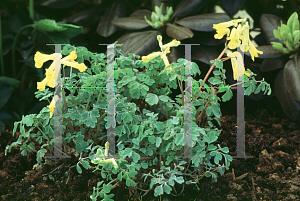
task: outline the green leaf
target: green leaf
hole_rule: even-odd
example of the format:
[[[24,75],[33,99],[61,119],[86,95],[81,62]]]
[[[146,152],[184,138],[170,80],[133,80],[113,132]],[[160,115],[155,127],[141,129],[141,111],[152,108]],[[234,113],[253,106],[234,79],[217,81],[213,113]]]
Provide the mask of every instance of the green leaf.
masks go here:
[[[157,186],[154,190],[154,194],[155,196],[162,195],[163,194],[163,190],[162,185]]]
[[[231,89],[226,88],[226,92],[222,97],[222,101],[225,102],[231,99],[233,95]]]
[[[83,111],[82,115],[81,116],[81,121],[87,121],[89,117],[89,113],[87,111]]]
[[[254,93],[257,94],[261,91],[262,87],[263,84],[261,82],[257,88]]]
[[[163,140],[159,137],[156,137],[156,147],[159,147],[162,141]]]
[[[296,30],[298,31],[294,31],[293,36],[294,39],[293,44],[295,45],[299,43],[300,37],[300,30]]]
[[[128,171],[128,176],[132,178],[136,176],[137,172],[138,171],[132,170],[129,172]]]
[[[104,184],[103,187],[103,189],[105,193],[109,193],[111,188],[112,188],[112,185],[111,184],[107,185]]]
[[[211,79],[210,77],[208,81],[212,84],[215,85],[220,84],[223,82],[221,80],[214,77],[211,77]]]
[[[164,102],[168,102],[169,98],[169,97],[165,95],[161,95],[160,94],[159,99]]]
[[[154,124],[157,130],[160,131],[164,129],[163,123],[161,122],[157,122]]]
[[[148,93],[145,100],[150,106],[154,105],[158,103],[158,96],[157,95],[152,93]]]
[[[122,172],[120,172],[117,177],[118,177],[119,181],[123,180],[122,179]]]
[[[55,20],[47,19],[44,19],[40,20],[35,24],[32,26],[39,31],[47,32],[62,31],[66,30],[66,28],[62,27],[63,26],[57,24]]]
[[[176,145],[184,145],[184,141],[183,143],[184,138],[184,134],[182,133],[178,133],[177,135],[176,133],[176,137],[175,141]]]
[[[154,142],[155,144],[155,136],[149,136],[148,138],[149,142],[153,144]]]
[[[217,152],[215,157],[214,160],[215,164],[219,164],[219,161],[222,159],[222,155],[218,152]]]
[[[220,150],[225,153],[228,153],[229,151],[228,147],[223,147],[225,148],[221,148]]]
[[[216,67],[222,69],[223,67],[223,62],[220,60],[216,59],[215,61],[216,63]]]
[[[90,167],[89,162],[84,160],[83,162],[82,160],[82,166],[86,169],[92,168],[91,167],[91,165]]]
[[[76,168],[79,174],[83,173],[82,172],[82,170],[78,164],[77,164]]]
[[[271,42],[271,44],[272,44],[274,49],[276,49],[280,51],[283,51],[283,47],[284,49],[283,44],[275,42]]]
[[[94,128],[95,126],[96,121],[97,123],[97,119],[96,118],[91,116],[91,117],[88,118],[86,125],[89,127]]]
[[[178,177],[176,177],[175,180],[177,183],[181,184],[185,181],[184,180],[182,176]]]
[[[212,110],[210,106],[209,105],[206,109],[206,114],[209,116],[211,116]]]
[[[167,194],[171,194],[170,193],[172,189],[169,185],[165,184],[164,184],[163,188],[165,193],[166,192]]]
[[[133,161],[136,163],[138,163],[139,159],[140,159],[140,155],[135,152],[133,152],[132,155]]]
[[[297,12],[294,12],[289,18],[287,22],[287,26],[291,29],[291,32],[293,32],[297,30],[299,30],[299,23],[298,16]]]
[[[100,110],[95,109],[91,111],[91,115],[94,117],[99,117],[100,116],[99,111]]]

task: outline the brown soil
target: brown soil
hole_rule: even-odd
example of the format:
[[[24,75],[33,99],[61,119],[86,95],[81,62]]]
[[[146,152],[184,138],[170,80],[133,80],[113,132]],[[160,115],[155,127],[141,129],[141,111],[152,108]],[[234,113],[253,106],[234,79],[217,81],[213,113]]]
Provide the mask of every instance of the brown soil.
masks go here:
[[[140,199],[144,192],[137,189],[133,194],[134,189],[131,190],[123,183],[111,191],[115,195],[112,200],[172,200],[205,201],[230,200],[300,200],[300,177],[298,173],[300,166],[300,156],[299,152],[300,134],[299,127],[285,116],[280,107],[264,106],[255,106],[255,103],[248,113],[246,108],[245,122],[246,136],[246,155],[255,157],[248,159],[244,159],[234,158],[230,166],[229,170],[226,171],[224,176],[218,176],[218,181],[213,183],[210,178],[203,178],[197,186],[193,185],[185,185],[181,195],[177,196],[166,195],[159,197],[154,197],[154,190],[151,191],[145,196]],[[45,164],[41,170],[33,170],[33,165],[36,164],[35,154],[30,154],[27,156],[22,156],[17,148],[12,149],[12,152],[5,156],[4,152],[6,145],[16,141],[17,137],[12,137],[12,127],[4,132],[0,132],[0,200],[54,200],[58,201],[63,200],[90,200],[89,196],[92,194],[93,188],[102,178],[99,173],[94,173],[90,170],[83,170],[82,175],[78,174],[75,167],[77,160],[75,157],[68,159],[59,160],[54,164]],[[222,132],[217,142],[223,147],[228,146],[231,156],[235,156],[236,144],[236,117],[234,114],[221,116]],[[183,186],[175,184],[177,193],[181,192]],[[221,113],[226,114],[226,110],[223,109]],[[109,183],[105,179],[104,183]],[[52,177],[48,177],[51,173]]]

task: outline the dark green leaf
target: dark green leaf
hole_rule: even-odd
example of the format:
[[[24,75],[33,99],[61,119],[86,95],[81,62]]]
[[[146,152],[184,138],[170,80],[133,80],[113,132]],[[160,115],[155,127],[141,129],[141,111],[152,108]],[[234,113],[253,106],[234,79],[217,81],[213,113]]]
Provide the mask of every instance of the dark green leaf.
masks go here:
[[[100,23],[98,24],[97,31],[98,34],[104,37],[107,37],[111,35],[117,31],[117,27],[116,27],[111,24],[111,20],[119,18],[125,16],[126,12],[125,6],[123,1],[116,1],[108,8],[107,8],[106,12],[102,18]],[[118,39],[117,41],[119,41]],[[121,41],[120,43],[122,43]]]
[[[180,20],[176,21],[176,23],[180,25],[188,28],[192,30],[207,32],[213,32],[217,31],[213,28],[213,24],[216,24],[229,21],[231,20],[229,16],[227,14],[221,13],[210,13],[208,14],[196,15],[184,18]]]
[[[114,19],[110,22],[116,27],[128,30],[139,30],[150,26],[144,19],[140,19],[135,17],[123,17],[125,18],[120,18]]]
[[[167,27],[166,32],[169,37],[174,38],[178,40],[183,40],[188,38],[192,38],[194,36],[193,32],[189,29],[185,27],[180,26],[173,24],[167,24]]]

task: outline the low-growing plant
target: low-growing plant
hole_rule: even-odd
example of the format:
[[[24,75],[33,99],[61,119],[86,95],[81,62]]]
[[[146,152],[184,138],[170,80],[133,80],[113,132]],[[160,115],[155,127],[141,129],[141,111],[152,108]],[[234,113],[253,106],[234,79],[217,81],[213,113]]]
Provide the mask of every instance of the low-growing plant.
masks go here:
[[[235,49],[240,46],[243,51],[250,51],[253,60],[261,52],[256,50],[249,39],[248,25],[245,20],[241,19],[213,25],[217,31],[216,38],[221,38],[226,34],[229,42],[216,60],[211,61],[212,65],[204,80],[192,80],[192,86],[193,102],[190,108],[185,104],[183,82],[186,68],[190,65],[193,75],[201,73],[197,64],[183,59],[178,59],[177,63],[169,64],[166,54],[170,53],[170,47],[178,46],[181,42],[174,40],[163,46],[161,35],[156,36],[162,51],[153,53],[140,59],[140,56],[132,54],[125,58],[117,43],[115,50],[115,67],[114,72],[116,88],[115,92],[116,138],[117,146],[116,157],[108,154],[109,145],[106,141],[106,128],[115,123],[104,121],[108,111],[107,105],[106,88],[100,88],[107,85],[107,60],[105,54],[90,53],[86,48],[67,45],[62,50],[61,55],[68,55],[61,60],[62,64],[78,68],[81,72],[77,74],[70,73],[70,77],[62,77],[63,87],[62,94],[62,112],[63,144],[68,154],[74,154],[80,157],[75,169],[81,174],[83,168],[101,171],[101,176],[109,182],[99,181],[90,198],[95,201],[99,196],[105,200],[112,200],[113,194],[109,194],[111,190],[125,180],[128,187],[136,187],[139,183],[139,189],[143,190],[146,194],[153,188],[155,196],[160,196],[165,193],[169,194],[173,191],[178,194],[175,188],[175,183],[182,184],[196,184],[205,176],[217,181],[218,173],[222,176],[232,160],[228,148],[214,145],[221,132],[212,122],[214,120],[220,125],[219,119],[221,115],[218,93],[225,92],[222,97],[223,102],[230,100],[232,96],[232,89],[225,82],[226,76],[223,61],[231,59],[235,79],[246,88],[245,94],[257,93],[262,90],[270,94],[271,90],[267,82],[255,80],[254,75],[250,70],[240,72],[236,68],[244,65],[240,62],[241,53],[235,52],[227,53],[229,57],[221,59],[227,49]],[[36,97],[42,100],[48,100],[50,105],[38,114],[27,115],[14,125],[13,136],[19,124],[21,134],[17,141],[6,147],[5,155],[13,146],[19,146],[23,155],[33,151],[37,153],[38,167],[43,163],[46,153],[53,153],[54,147],[54,133],[52,127],[54,123],[52,116],[57,98],[52,98],[54,93],[44,88],[46,84],[52,88],[57,85],[53,80],[57,73],[51,65],[43,81],[38,83]],[[37,53],[35,59],[37,67],[41,67],[46,60],[55,60],[55,54],[49,55]],[[192,128],[185,134],[184,115],[186,111],[192,113]],[[177,157],[183,152],[185,146],[189,146],[192,150],[192,158]],[[178,84],[182,93],[178,95],[175,101],[170,98],[171,88],[176,89]],[[215,66],[217,68],[213,72],[214,76],[208,79],[208,76]],[[206,83],[206,79],[217,88],[211,88]],[[36,143],[41,144],[40,150],[36,150]],[[31,127],[26,133],[24,126]],[[34,128],[38,129],[38,133],[32,133]],[[90,67],[86,68],[84,62],[89,63]],[[140,188],[140,183],[146,189]],[[261,84],[256,87],[257,82]],[[235,27],[230,31],[231,26]]]

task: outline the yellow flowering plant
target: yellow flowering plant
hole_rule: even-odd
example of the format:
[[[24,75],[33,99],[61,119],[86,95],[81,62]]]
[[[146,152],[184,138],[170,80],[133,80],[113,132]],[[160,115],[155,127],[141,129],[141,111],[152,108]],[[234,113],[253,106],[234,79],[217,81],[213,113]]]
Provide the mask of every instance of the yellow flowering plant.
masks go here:
[[[228,41],[223,51],[219,57],[212,61],[212,67],[203,80],[192,80],[192,94],[195,101],[191,104],[184,104],[183,76],[186,68],[190,68],[193,74],[201,74],[198,64],[192,61],[190,66],[184,58],[170,64],[167,57],[171,47],[177,47],[182,42],[174,40],[166,44],[162,44],[162,36],[157,36],[158,43],[161,51],[155,52],[141,58],[136,55],[125,56],[116,44],[114,65],[109,65],[105,55],[89,52],[86,48],[66,45],[60,53],[66,57],[62,58],[57,54],[46,55],[38,52],[35,57],[36,67],[41,68],[45,61],[60,59],[62,64],[79,69],[78,74],[70,73],[69,77],[64,76],[62,80],[62,145],[67,154],[73,154],[79,158],[76,168],[79,173],[84,172],[80,167],[101,171],[101,177],[112,180],[108,183],[100,187],[103,181],[97,183],[90,198],[95,201],[99,196],[105,199],[111,198],[110,190],[126,179],[126,186],[136,186],[138,182],[146,187],[154,188],[154,195],[158,196],[171,192],[175,182],[179,184],[196,184],[205,176],[217,181],[218,174],[223,175],[232,160],[228,147],[213,146],[221,132],[211,121],[215,120],[220,124],[221,111],[219,105],[220,98],[215,94],[225,92],[222,97],[223,102],[232,98],[232,92],[230,86],[225,83],[226,76],[223,62],[230,59],[232,64],[235,79],[245,78],[243,82],[246,88],[246,94],[262,91],[270,90],[269,85],[264,81],[256,88],[256,81],[251,71],[243,69],[240,52],[228,53],[226,58],[221,58],[227,49],[233,50],[238,47],[245,51],[249,51],[253,58],[260,52],[256,51],[248,37],[244,35],[248,33],[248,24],[243,20],[235,20],[213,26],[217,29],[216,39],[226,35]],[[23,155],[33,151],[37,153],[37,162],[42,165],[46,152],[53,153],[54,145],[54,132],[52,128],[54,124],[53,112],[58,98],[46,89],[46,85],[52,88],[59,84],[54,81],[59,74],[54,63],[46,70],[46,78],[42,81],[37,83],[37,97],[44,99],[51,99],[50,104],[37,114],[33,114],[22,117],[22,121],[15,123],[13,135],[19,124],[21,134],[18,140],[5,148],[10,152],[12,147],[19,145]],[[113,128],[117,150],[114,157],[109,154],[108,134]],[[178,157],[184,150],[187,145],[192,149],[193,158],[186,158]],[[179,85],[181,93],[175,101],[168,95],[172,92],[170,88],[176,89]],[[208,76],[215,66],[214,76],[207,80],[213,85],[218,86],[218,90],[210,89],[206,83]],[[190,129],[186,131],[185,120],[187,112],[192,114],[191,125]],[[108,81],[110,77],[114,77],[115,86]],[[35,143],[43,144],[36,151]],[[198,86],[204,86],[206,90],[199,91]],[[25,133],[24,127],[33,127]],[[84,62],[91,63],[90,67],[85,66]],[[39,131],[31,133],[35,127]],[[237,69],[242,68],[241,74]],[[214,165],[210,162],[213,157]],[[34,138],[35,142],[30,141]]]

